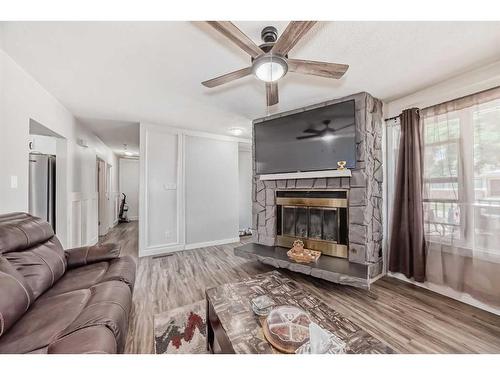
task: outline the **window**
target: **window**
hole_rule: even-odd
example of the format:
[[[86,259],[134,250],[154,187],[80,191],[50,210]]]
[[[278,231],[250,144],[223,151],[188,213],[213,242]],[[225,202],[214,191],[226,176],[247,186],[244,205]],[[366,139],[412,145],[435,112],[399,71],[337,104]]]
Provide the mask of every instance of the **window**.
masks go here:
[[[424,214],[425,228],[428,236],[444,239],[459,239],[463,237],[463,221],[460,217],[460,188],[459,177],[462,173],[460,165],[460,118],[456,116],[441,115],[435,117],[425,118],[424,123]]]
[[[429,240],[457,244],[468,248],[477,247],[485,249],[497,249],[500,242],[500,100],[493,100],[482,104],[434,115],[424,114],[423,119],[424,165],[424,215],[426,235]]]

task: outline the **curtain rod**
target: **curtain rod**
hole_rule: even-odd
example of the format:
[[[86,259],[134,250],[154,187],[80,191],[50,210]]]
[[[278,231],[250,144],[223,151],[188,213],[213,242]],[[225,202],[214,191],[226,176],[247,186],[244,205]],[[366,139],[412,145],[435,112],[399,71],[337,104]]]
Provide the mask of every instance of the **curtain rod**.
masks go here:
[[[456,98],[448,100],[445,101],[440,103],[428,106],[420,109],[421,110],[425,110],[429,108],[447,103],[454,101],[463,99],[473,95],[484,93],[491,90],[499,89],[500,87],[500,86],[496,86],[491,88],[483,90],[470,94],[466,95]],[[384,119],[384,121],[387,121],[394,120],[400,117],[400,115],[399,115]]]
[[[384,121],[388,121],[395,120],[400,117],[400,115],[396,115],[398,116],[394,116],[389,118],[384,119]]]

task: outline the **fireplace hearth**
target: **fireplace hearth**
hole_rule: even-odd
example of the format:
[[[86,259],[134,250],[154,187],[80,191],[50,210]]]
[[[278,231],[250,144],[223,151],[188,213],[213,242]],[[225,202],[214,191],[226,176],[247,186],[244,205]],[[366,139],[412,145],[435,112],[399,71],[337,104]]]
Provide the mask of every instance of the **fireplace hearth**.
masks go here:
[[[301,239],[307,248],[320,251],[325,255],[348,258],[348,208],[347,190],[276,190],[277,215],[276,236],[278,246],[291,247],[295,239]]]

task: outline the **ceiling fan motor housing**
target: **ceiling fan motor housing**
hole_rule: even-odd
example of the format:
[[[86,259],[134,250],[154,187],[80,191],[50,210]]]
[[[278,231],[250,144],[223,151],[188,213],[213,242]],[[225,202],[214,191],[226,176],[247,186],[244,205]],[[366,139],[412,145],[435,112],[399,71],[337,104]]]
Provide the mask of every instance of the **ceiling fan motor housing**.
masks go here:
[[[266,26],[261,32],[261,36],[262,40],[266,43],[272,43],[276,42],[278,34],[278,33],[277,29],[273,26]]]

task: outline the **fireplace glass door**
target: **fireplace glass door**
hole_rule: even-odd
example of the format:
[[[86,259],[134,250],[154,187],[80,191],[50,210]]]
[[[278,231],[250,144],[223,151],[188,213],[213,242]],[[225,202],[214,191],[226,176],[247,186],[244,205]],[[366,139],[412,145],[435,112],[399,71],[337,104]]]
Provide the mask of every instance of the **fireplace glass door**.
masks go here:
[[[323,230],[322,239],[328,241],[337,242],[338,240],[338,210],[334,208],[330,208],[328,209],[323,209]]]
[[[309,238],[320,240],[322,239],[323,216],[323,209],[319,208],[309,208]]]
[[[296,219],[295,232],[297,237],[307,238],[308,236],[308,209],[304,207],[298,207],[296,208],[296,212],[295,221]]]
[[[295,212],[296,208],[294,207],[287,206],[283,206],[282,211],[283,212],[282,217],[282,231],[283,235],[295,237]]]
[[[303,238],[307,238],[332,242],[338,242],[338,237],[339,223],[338,210],[334,208],[291,206],[282,206],[282,235]]]

